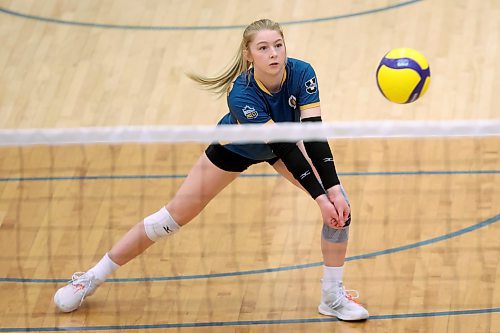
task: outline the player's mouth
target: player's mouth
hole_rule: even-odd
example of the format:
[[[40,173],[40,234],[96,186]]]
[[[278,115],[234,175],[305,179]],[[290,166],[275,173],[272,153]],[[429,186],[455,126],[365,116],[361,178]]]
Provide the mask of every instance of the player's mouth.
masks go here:
[[[279,66],[279,62],[274,62],[269,65],[272,67],[274,67]]]

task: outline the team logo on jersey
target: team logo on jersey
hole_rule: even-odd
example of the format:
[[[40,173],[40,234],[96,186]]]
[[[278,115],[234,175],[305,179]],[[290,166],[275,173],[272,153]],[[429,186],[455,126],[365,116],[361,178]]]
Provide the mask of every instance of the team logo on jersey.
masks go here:
[[[258,114],[259,113],[255,110],[256,109],[247,105],[244,105],[246,106],[242,109],[243,113],[247,119],[253,119],[257,118]]]
[[[309,94],[313,94],[317,92],[317,82],[316,77],[314,77],[312,78],[306,82],[305,81],[306,91]]]
[[[296,97],[293,95],[292,94],[289,98],[288,102],[290,107],[293,107],[291,108],[296,109],[297,105],[296,104]]]

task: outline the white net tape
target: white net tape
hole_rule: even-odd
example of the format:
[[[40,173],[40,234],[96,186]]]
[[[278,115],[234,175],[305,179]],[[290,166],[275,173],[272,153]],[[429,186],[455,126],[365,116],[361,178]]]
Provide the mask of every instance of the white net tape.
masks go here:
[[[500,136],[500,120],[464,120],[462,121],[380,121],[358,122],[320,123],[285,123],[269,125],[181,126],[150,126],[62,128],[50,129],[6,129],[0,130],[0,146],[79,144],[88,144],[151,143],[174,142],[209,142],[216,141],[241,143],[277,141],[298,141],[302,139],[312,139],[379,138],[430,137],[483,136]]]

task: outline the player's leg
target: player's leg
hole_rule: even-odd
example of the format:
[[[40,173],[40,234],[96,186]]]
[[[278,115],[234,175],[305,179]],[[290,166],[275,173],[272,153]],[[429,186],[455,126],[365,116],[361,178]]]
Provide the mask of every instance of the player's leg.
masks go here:
[[[343,275],[344,265],[348,241],[349,226],[341,229],[335,229],[323,224],[321,240],[321,247],[323,259],[322,299],[318,309],[321,314],[333,316],[343,320],[360,320],[368,318],[369,315],[367,310],[353,300],[353,296],[346,291],[343,285]],[[274,169],[293,184],[305,191],[299,183],[287,169],[282,161],[278,160],[272,165]],[[348,200],[344,190],[341,189],[347,201]]]
[[[93,294],[97,287],[102,284],[111,273],[143,252],[157,240],[172,235],[201,212],[201,211],[218,193],[238,176],[240,172],[225,171],[212,163],[204,152],[195,164],[171,201],[157,212],[147,217],[129,230],[96,265],[86,272],[74,274],[71,282],[66,286],[59,289],[54,296],[54,302],[61,311],[68,312],[76,310],[81,304],[86,296]]]
[[[189,222],[200,213],[203,209],[215,196],[238,176],[241,172],[229,172],[221,169],[213,164],[204,152],[195,164],[182,184],[172,199],[158,212],[149,217],[135,225],[122,239],[115,244],[109,252],[110,258],[119,265],[123,265],[144,251],[156,241],[161,238],[169,236],[176,232],[182,226]],[[159,227],[159,231],[152,230],[148,236],[147,232],[149,222],[150,228],[154,229],[156,223]]]

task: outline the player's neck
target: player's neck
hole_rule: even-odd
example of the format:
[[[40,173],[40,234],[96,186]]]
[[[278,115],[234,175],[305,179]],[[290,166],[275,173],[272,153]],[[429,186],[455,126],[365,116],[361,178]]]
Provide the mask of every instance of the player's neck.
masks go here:
[[[275,93],[280,91],[285,73],[285,68],[282,69],[282,70],[275,74],[266,73],[262,72],[254,71],[254,78],[262,83],[269,92],[274,93]]]

